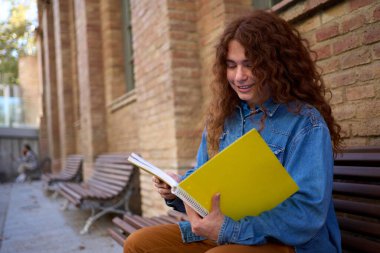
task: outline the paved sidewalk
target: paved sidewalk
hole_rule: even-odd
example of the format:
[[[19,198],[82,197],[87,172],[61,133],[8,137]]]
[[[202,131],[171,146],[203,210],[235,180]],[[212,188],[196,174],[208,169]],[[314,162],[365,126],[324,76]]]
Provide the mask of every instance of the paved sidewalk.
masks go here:
[[[71,206],[65,211],[60,210],[60,206],[64,203],[64,199],[59,197],[55,199],[51,196],[47,196],[42,189],[41,182],[32,182],[34,183],[14,184],[10,183],[6,184],[0,184],[0,253],[73,253],[77,252],[84,253],[122,253],[122,247],[115,243],[107,233],[107,228],[112,225],[111,221],[112,215],[103,217],[94,224],[90,229],[89,234],[84,235],[80,235],[80,231],[90,213],[89,211],[84,211]]]

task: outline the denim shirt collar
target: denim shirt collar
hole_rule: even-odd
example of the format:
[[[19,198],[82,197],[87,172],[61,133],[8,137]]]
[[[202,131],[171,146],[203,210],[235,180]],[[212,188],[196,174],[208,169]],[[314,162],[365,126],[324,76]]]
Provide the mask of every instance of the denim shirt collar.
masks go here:
[[[263,106],[256,105],[254,110],[249,107],[248,103],[242,100],[240,100],[240,102],[238,106],[241,115],[245,118],[251,115],[252,114],[260,112],[264,112],[264,108],[265,109],[268,117],[272,117],[273,116],[280,105],[280,104],[274,102],[272,98],[269,98],[269,99],[265,101],[262,105]]]

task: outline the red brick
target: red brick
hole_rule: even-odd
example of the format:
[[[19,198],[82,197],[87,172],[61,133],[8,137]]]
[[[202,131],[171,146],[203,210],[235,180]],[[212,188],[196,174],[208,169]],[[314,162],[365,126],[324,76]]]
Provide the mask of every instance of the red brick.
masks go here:
[[[373,12],[373,17],[375,21],[380,20],[380,6],[378,6]]]
[[[333,53],[336,55],[348,50],[358,47],[360,44],[360,37],[355,34],[350,34],[349,36],[343,37],[339,37],[337,41],[334,43],[333,44]]]
[[[318,42],[337,36],[339,33],[339,28],[338,24],[335,23],[335,24],[325,27],[321,28],[316,31],[316,38],[317,42]]]
[[[376,0],[353,0],[349,1],[350,3],[350,7],[351,11],[358,9],[367,5],[373,4],[372,3]]]
[[[352,51],[349,51],[346,55],[341,58],[341,65],[343,69],[349,68],[355,66],[361,65],[367,63],[368,63],[371,61],[370,52],[368,48],[363,47]]]
[[[345,72],[330,74],[324,77],[324,79],[327,85],[332,88],[344,86],[352,84],[356,82],[356,77],[354,72],[352,71],[343,71]]]
[[[334,105],[339,104],[343,102],[343,94],[342,89],[334,89],[336,90],[332,90],[332,96],[330,101],[329,101],[331,105]]]
[[[340,63],[339,59],[334,57],[335,58],[331,58],[318,62],[318,65],[322,68],[323,72],[321,73],[325,74],[330,73],[336,71],[340,68]]]
[[[366,137],[373,136],[379,136],[380,134],[380,121],[377,121],[372,119],[368,119],[363,121],[357,122],[351,126],[353,136],[362,136]]]
[[[350,126],[351,126],[348,122],[344,121],[340,121],[339,124],[341,127],[341,131],[340,133],[341,137],[346,138],[344,141],[345,144],[348,144],[346,143],[352,139],[346,139],[350,137]],[[335,113],[334,114],[335,116]]]
[[[347,20],[343,21],[342,26],[341,24],[342,30],[341,28],[342,33],[344,33],[355,30],[356,29],[362,27],[365,22],[366,22],[366,18],[363,14],[359,14],[359,15],[352,17],[353,16],[349,16]]]
[[[331,56],[331,47],[328,43],[327,45],[319,47],[319,48],[314,49],[314,51],[315,51],[317,55],[317,59],[319,60],[327,58]]]
[[[346,93],[346,97],[348,101],[358,100],[366,98],[371,98],[375,96],[375,90],[374,85],[370,84],[371,85],[359,86],[347,88]]]
[[[380,61],[376,61],[372,63],[367,65],[364,65],[357,70],[358,76],[358,80],[361,81],[367,81],[380,78]]]
[[[372,43],[380,40],[380,25],[375,25],[377,26],[372,26],[365,30],[367,31],[364,32],[364,36],[363,43],[366,44],[370,44]]]
[[[343,120],[351,119],[353,118],[355,114],[356,106],[352,104],[342,104],[340,105],[335,107],[334,113],[334,117],[338,120],[340,121]]]
[[[367,100],[362,100],[357,104],[356,105],[357,111],[356,118],[361,119],[370,119],[378,117],[379,111],[377,110],[368,110],[368,108],[380,108],[380,100],[366,99]]]
[[[373,59],[380,59],[380,43],[376,43],[378,44],[374,44],[373,47],[372,55]]]

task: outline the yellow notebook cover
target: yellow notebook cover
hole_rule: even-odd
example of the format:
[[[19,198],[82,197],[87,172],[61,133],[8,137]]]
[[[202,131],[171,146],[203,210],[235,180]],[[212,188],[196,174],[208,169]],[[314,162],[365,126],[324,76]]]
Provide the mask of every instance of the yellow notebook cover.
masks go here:
[[[211,204],[211,198],[216,192],[221,194],[220,204],[222,213],[237,221],[246,216],[256,216],[265,211],[272,209],[296,192],[299,189],[297,185],[284,168],[257,131],[256,129],[252,129],[222,151],[216,155],[184,180],[177,186],[205,209],[210,212]]]

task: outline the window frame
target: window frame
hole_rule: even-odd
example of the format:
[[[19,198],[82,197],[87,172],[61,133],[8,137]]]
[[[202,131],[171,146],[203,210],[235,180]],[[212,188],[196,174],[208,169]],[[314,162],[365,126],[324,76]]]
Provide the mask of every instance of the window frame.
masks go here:
[[[127,93],[135,89],[134,68],[134,62],[133,43],[132,26],[131,17],[131,13],[130,0],[122,0],[122,20],[123,24],[122,25],[124,45],[124,63],[126,87]]]

